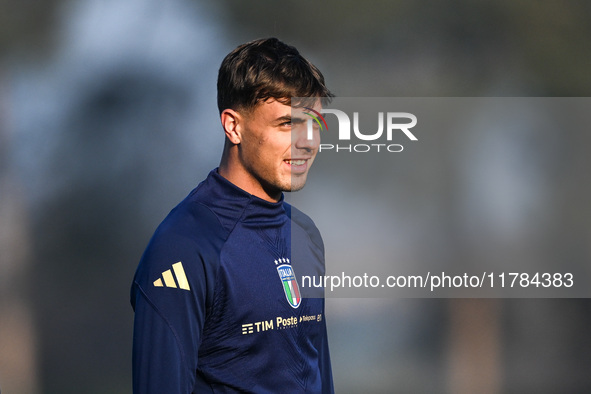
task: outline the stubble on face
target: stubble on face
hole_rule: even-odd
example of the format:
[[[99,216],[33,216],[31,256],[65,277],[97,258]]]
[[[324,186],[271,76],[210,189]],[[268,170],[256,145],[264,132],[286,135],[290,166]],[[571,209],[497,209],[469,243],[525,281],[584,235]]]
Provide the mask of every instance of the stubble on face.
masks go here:
[[[292,111],[292,107],[274,100],[270,100],[259,104],[252,110],[244,116],[243,131],[243,139],[240,156],[244,167],[260,187],[265,194],[273,199],[279,198],[282,191],[297,191],[302,189],[306,182],[309,169],[316,155],[319,142],[317,131],[312,141],[307,139],[306,118],[301,111]]]
[[[306,107],[292,107],[291,159],[292,163],[291,168],[291,187],[290,191],[300,191],[305,185],[307,180],[307,176],[318,152],[320,141],[319,129],[316,124],[312,120]],[[321,110],[321,105],[318,99],[315,104],[310,107],[318,112]],[[308,124],[312,125],[312,132],[311,139],[308,138]]]

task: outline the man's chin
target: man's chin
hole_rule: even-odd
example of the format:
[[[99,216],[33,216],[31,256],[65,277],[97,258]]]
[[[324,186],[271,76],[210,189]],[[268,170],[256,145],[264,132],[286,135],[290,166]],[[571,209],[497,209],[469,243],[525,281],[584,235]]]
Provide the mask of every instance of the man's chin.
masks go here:
[[[299,185],[295,187],[292,187],[288,190],[284,190],[287,192],[296,192],[302,190],[304,188],[305,184],[301,184],[303,185]]]
[[[307,179],[307,174],[302,175],[292,176],[289,190],[285,190],[291,192],[295,192],[300,190],[303,189],[306,183]]]

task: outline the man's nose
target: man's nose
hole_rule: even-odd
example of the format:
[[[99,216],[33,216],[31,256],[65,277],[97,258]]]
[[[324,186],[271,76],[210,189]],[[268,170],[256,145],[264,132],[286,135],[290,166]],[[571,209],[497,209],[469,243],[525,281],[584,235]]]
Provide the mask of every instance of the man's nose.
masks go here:
[[[292,145],[297,149],[301,149],[311,151],[318,149],[320,141],[320,136],[318,128],[312,127],[311,133],[309,129],[310,126],[304,123],[303,127],[297,127],[292,130]]]

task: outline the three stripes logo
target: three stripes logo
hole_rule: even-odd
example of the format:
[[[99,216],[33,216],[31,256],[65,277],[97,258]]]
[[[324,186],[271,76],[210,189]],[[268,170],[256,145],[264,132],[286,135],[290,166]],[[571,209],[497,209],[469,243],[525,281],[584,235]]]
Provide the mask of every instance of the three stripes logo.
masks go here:
[[[160,287],[179,288],[185,290],[190,291],[190,287],[181,262],[179,262],[172,265],[172,272],[170,268],[162,273],[162,277],[157,279],[153,283],[155,287]]]

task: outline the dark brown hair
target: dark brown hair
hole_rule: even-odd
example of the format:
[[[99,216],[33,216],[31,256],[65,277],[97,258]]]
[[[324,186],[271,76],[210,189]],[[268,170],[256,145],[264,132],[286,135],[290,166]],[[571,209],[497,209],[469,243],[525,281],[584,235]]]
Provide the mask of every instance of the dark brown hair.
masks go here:
[[[290,106],[292,97],[317,97],[322,99],[324,105],[333,95],[325,85],[324,78],[321,72],[312,64],[301,55],[295,47],[288,45],[275,38],[267,38],[253,41],[239,46],[225,57],[219,70],[217,86],[218,92],[218,106],[220,113],[225,109],[230,108],[236,110],[241,109],[252,110],[259,102],[274,99]]]

